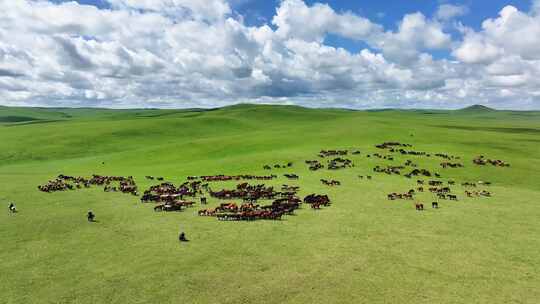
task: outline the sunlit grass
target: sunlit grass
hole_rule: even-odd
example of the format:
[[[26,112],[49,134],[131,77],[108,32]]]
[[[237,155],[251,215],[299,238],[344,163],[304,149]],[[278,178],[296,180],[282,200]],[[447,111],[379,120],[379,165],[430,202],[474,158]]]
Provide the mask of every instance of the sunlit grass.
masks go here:
[[[0,116],[34,117],[48,123],[0,122],[0,197],[7,209],[0,216],[0,303],[408,303],[538,303],[540,296],[540,186],[540,114],[533,113],[523,118],[510,112],[469,113],[444,112],[434,115],[410,111],[360,112],[246,105],[206,112],[142,111],[1,109]],[[301,194],[324,193],[330,196],[334,205],[316,212],[306,207],[280,221],[224,222],[196,215],[198,207],[179,213],[157,213],[130,195],[105,193],[98,188],[63,193],[43,194],[35,187],[61,173],[88,176],[92,174],[133,175],[141,188],[150,186],[144,175],[162,176],[178,185],[189,175],[297,173],[301,178],[297,183],[281,178],[268,183],[278,186],[284,183],[301,185]],[[468,181],[489,180],[493,198],[466,199],[461,186],[452,187],[461,200],[457,202],[440,201],[441,209],[416,212],[412,201],[388,201],[385,195],[390,192],[404,192],[415,186],[415,180],[372,173],[373,166],[402,163],[411,158],[423,168],[441,172],[444,180]],[[365,156],[378,151],[373,146],[386,140],[413,143],[415,150],[461,155],[465,169],[439,169],[441,159],[397,156],[393,162]],[[336,171],[309,171],[303,160],[316,159],[319,149],[360,149],[363,154],[353,157],[355,168]],[[480,154],[510,162],[511,168],[477,167],[470,160]],[[294,161],[293,169],[262,170],[263,165]],[[341,180],[342,187],[327,188],[320,183],[321,178]],[[14,216],[7,215],[8,202],[14,200],[21,212]],[[96,212],[98,223],[88,224],[84,214],[90,209]],[[435,196],[425,193],[417,197],[429,208]],[[185,231],[191,241],[185,245],[177,242],[178,232]],[[371,181],[358,179],[358,175],[374,175]],[[232,182],[213,186],[231,187]]]

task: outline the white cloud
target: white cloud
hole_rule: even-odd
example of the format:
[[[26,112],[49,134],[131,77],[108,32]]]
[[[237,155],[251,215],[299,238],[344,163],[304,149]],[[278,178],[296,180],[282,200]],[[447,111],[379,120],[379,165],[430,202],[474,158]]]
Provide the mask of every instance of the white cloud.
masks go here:
[[[466,15],[469,11],[468,7],[461,5],[445,4],[441,4],[443,5],[440,5],[435,15],[437,19],[445,21],[461,16]]]
[[[443,5],[432,19],[419,12],[405,15],[394,31],[352,12],[338,12],[326,4],[308,5],[300,0],[284,0],[279,4],[271,25],[247,26],[225,0],[110,0],[111,9],[102,9],[73,2],[54,3],[43,0],[0,0],[0,102],[9,105],[145,107],[201,107],[220,106],[240,101],[275,103],[294,103],[311,106],[383,107],[458,107],[474,102],[482,102],[502,107],[539,107],[540,90],[539,19],[535,6],[528,14],[511,7],[504,8],[496,18],[485,20],[480,31],[464,28],[460,41],[452,41],[451,35],[445,31],[445,22],[464,13],[464,8]],[[369,47],[356,53],[324,44],[329,34],[364,43]],[[441,59],[431,54],[435,49],[444,52],[451,51],[457,60]]]
[[[502,54],[503,50],[499,48],[486,39],[484,36],[474,32],[470,32],[466,34],[464,39],[462,43],[458,48],[454,50],[453,55],[460,60],[465,63],[487,63],[492,62]]]
[[[475,72],[471,74],[477,78],[480,93],[489,94],[495,100],[507,99],[505,100],[517,99],[527,106],[536,105],[537,108],[540,103],[538,97],[534,92],[538,92],[540,73],[540,15],[535,15],[534,10],[529,14],[523,12],[512,6],[506,6],[499,13],[498,17],[485,20],[482,24],[482,30],[477,32],[469,28],[464,28],[464,38],[453,51],[453,55],[464,64],[470,64],[474,66]]]
[[[472,63],[482,62],[489,63],[503,55],[516,55],[526,59],[540,59],[540,17],[529,15],[519,10],[512,6],[506,6],[500,12],[498,17],[494,19],[487,19],[482,24],[482,31],[478,32],[471,30],[466,30],[466,34],[463,42],[455,51],[456,57],[465,62]]]
[[[107,0],[114,8],[121,9],[130,9],[148,11],[164,14],[172,18],[177,17],[191,17],[199,19],[206,19],[210,21],[223,18],[232,12],[227,2],[220,0],[147,0]]]
[[[485,37],[504,49],[507,54],[518,54],[524,58],[531,59],[540,59],[540,17],[529,16],[525,13],[521,12],[512,6],[507,6],[501,10],[499,17],[495,19],[489,19],[484,21],[482,25]]]
[[[401,21],[397,32],[387,32],[373,40],[372,44],[383,52],[386,56],[403,64],[413,61],[419,58],[421,51],[439,49],[444,49],[449,47],[451,42],[451,36],[443,31],[441,24],[433,20],[429,20],[421,13],[412,13],[404,16],[403,20]]]
[[[293,38],[302,39],[308,41],[317,41],[322,42],[326,34],[330,33],[340,35],[347,38],[362,40],[366,39],[371,35],[375,35],[382,31],[382,27],[365,18],[353,14],[349,12],[341,14],[336,13],[329,5],[325,4],[317,3],[310,7],[301,0],[285,0],[280,5],[273,19],[272,23],[278,27],[276,34],[281,38]]]

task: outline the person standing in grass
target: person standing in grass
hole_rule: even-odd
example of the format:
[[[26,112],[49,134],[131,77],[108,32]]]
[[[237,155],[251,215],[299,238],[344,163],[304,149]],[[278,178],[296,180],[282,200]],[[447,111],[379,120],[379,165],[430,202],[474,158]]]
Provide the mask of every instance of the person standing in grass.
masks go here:
[[[13,214],[17,212],[17,210],[15,205],[12,201],[12,203],[10,203],[8,208],[11,215],[12,214]]]
[[[89,212],[88,210],[87,216],[87,220],[90,222],[94,222],[95,218],[95,214],[90,210]]]

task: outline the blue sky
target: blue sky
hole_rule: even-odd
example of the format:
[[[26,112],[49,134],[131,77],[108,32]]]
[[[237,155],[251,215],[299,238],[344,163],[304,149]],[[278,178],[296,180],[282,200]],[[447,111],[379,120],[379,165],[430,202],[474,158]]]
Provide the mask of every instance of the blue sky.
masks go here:
[[[415,0],[386,0],[378,1],[356,0],[333,0],[321,1],[307,0],[306,3],[313,4],[318,2],[327,3],[337,11],[351,11],[359,15],[365,16],[373,20],[377,20],[387,28],[395,27],[398,22],[405,14],[418,11],[428,15],[432,15],[441,3],[447,3],[465,5],[470,8],[470,13],[463,18],[464,23],[479,28],[483,20],[496,15],[505,6],[512,5],[523,11],[529,10],[532,2],[525,0],[479,0],[457,1]],[[257,19],[262,17],[270,21],[275,13],[276,6],[279,4],[279,0],[241,0],[233,3],[233,8],[246,17],[246,22],[259,25],[262,21]]]
[[[291,104],[315,107],[380,108],[458,108],[479,102],[496,108],[540,109],[540,0],[417,0],[349,1],[327,0],[134,0],[12,0],[0,2],[0,8],[4,13],[0,20],[0,104],[20,106],[91,106],[122,108],[143,107],[181,108],[222,106],[240,102]]]

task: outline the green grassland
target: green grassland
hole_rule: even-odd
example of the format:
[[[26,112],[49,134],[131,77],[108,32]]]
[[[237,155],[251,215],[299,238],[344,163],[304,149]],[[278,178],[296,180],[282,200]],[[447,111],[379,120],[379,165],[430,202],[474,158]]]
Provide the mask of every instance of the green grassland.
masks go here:
[[[536,303],[540,303],[540,112],[489,111],[478,107],[460,111],[373,111],[319,110],[296,107],[239,105],[215,110],[121,110],[0,108],[0,200],[6,207],[0,214],[0,303]],[[61,173],[84,176],[93,174],[134,176],[141,189],[151,185],[144,175],[162,176],[178,185],[189,175],[236,174],[277,174],[281,178],[266,183],[278,186],[285,183],[301,186],[301,195],[312,193],[328,194],[334,205],[317,211],[304,206],[293,216],[286,216],[281,221],[225,222],[195,215],[200,206],[175,213],[154,213],[151,204],[141,204],[136,197],[119,193],[105,193],[99,188],[45,194],[35,188]],[[452,188],[460,198],[459,202],[440,201],[441,209],[416,212],[412,201],[387,201],[386,193],[411,190],[416,179],[372,173],[374,165],[402,164],[408,159],[458,182],[488,180],[493,198],[467,198],[461,185]],[[399,141],[414,144],[414,150],[461,155],[465,168],[440,169],[438,157],[398,156],[392,161],[365,156],[380,151],[373,146],[384,141]],[[320,149],[360,149],[363,154],[350,156],[356,167],[337,171],[309,171],[303,160],[316,159]],[[510,168],[472,165],[472,158],[480,154],[510,162]],[[263,170],[263,165],[294,161],[294,168]],[[341,180],[343,186],[330,188],[319,183],[320,178]],[[97,215],[98,223],[88,223],[84,214],[91,208]],[[427,207],[435,198],[426,192],[417,196]],[[180,245],[176,239],[180,230],[186,232],[190,242]],[[9,216],[7,204],[13,200],[21,212]],[[282,178],[284,173],[297,173],[301,178],[295,183]],[[374,175],[371,181],[358,179],[358,175]],[[220,183],[212,188],[231,187],[234,183]]]

